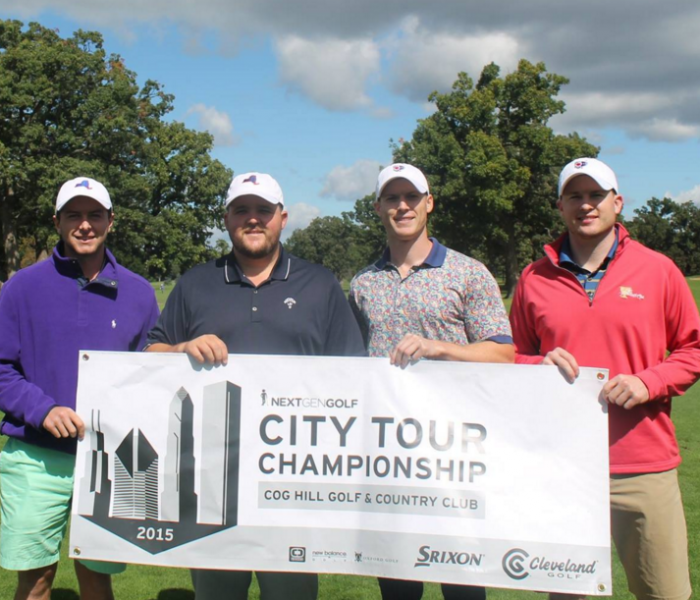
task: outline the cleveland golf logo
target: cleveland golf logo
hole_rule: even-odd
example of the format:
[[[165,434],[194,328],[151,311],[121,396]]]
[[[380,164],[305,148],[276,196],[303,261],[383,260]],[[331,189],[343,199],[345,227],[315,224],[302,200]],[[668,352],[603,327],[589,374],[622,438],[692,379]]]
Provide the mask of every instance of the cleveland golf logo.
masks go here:
[[[530,554],[521,548],[515,548],[508,551],[502,559],[502,566],[505,573],[514,580],[523,580],[530,575],[540,574],[549,577],[562,578],[562,577],[578,579],[583,574],[595,574],[598,560],[590,563],[578,562],[569,558],[563,559],[554,559],[544,556],[536,556],[530,559]]]
[[[516,548],[517,549],[512,549],[503,557],[502,566],[506,574],[513,579],[517,580],[521,580],[527,577],[530,573],[525,568],[524,564],[529,555],[526,551]]]

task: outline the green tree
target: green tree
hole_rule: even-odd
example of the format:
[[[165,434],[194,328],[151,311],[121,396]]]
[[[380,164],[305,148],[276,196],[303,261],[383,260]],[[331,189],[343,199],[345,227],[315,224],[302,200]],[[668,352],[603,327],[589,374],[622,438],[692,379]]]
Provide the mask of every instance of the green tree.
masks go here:
[[[23,265],[45,253],[56,240],[51,221],[55,196],[63,180],[86,174],[106,184],[115,202],[116,228],[109,242],[121,261],[145,276],[159,277],[193,264],[209,254],[206,244],[209,230],[220,224],[222,198],[232,173],[209,155],[213,142],[211,135],[188,130],[181,124],[162,120],[172,109],[173,97],[163,92],[158,83],[148,80],[140,90],[134,73],[126,68],[119,56],[106,54],[100,33],[79,31],[63,40],[57,32],[32,22],[25,28],[20,21],[0,21],[0,271],[0,278],[6,278]],[[33,248],[35,257],[23,257],[19,247],[22,240],[30,240],[21,248]]]
[[[339,280],[349,279],[361,268],[369,262],[369,255],[368,248],[363,244],[361,228],[347,217],[328,216],[315,218],[306,228],[295,230],[285,244],[286,248],[293,254],[308,261],[323,265],[334,273]]]
[[[394,160],[413,164],[427,173],[437,205],[430,222],[431,230],[447,245],[483,260],[491,269],[504,276],[507,295],[511,293],[523,266],[541,254],[541,245],[560,227],[555,207],[558,173],[564,164],[578,156],[597,156],[598,149],[576,134],[556,135],[547,124],[552,116],[565,112],[564,102],[555,99],[567,78],[546,71],[544,63],[533,64],[521,59],[516,71],[503,77],[498,66],[492,63],[484,68],[476,85],[466,73],[460,73],[450,93],[432,93],[429,98],[436,106],[436,112],[419,122],[411,140],[394,147]]]
[[[362,256],[363,264],[358,264],[356,271],[379,258],[386,245],[386,234],[384,228],[374,207],[375,203],[375,194],[370,194],[356,201],[353,210],[342,213],[343,218],[354,225],[353,232],[354,240],[357,245],[364,249]]]
[[[634,211],[635,217],[626,223],[626,225],[633,237],[645,245],[662,253],[667,253],[674,245],[674,233],[671,218],[675,210],[675,204],[671,199],[667,198],[660,200],[654,197],[647,201],[646,205]]]
[[[231,243],[223,239],[217,239],[214,248],[215,252],[217,256],[224,256],[228,254],[231,250]]]
[[[670,257],[686,276],[700,273],[700,208],[692,202],[677,203],[668,197],[660,200],[654,197],[647,201],[646,205],[634,211],[635,217],[626,224],[632,236],[645,245]]]
[[[374,207],[374,193],[357,200],[352,211],[342,212],[340,217],[334,216],[314,219],[306,228],[295,230],[285,244],[288,250],[300,258],[325,266],[333,272],[339,280],[348,280],[361,269],[379,258],[386,244],[386,234]]]

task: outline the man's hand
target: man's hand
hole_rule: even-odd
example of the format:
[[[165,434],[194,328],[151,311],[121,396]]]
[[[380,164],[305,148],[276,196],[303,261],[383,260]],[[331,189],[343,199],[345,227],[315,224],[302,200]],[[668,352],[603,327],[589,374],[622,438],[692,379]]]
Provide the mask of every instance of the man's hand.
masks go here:
[[[629,409],[649,401],[649,392],[646,386],[639,377],[632,375],[622,375],[622,373],[606,383],[602,391],[602,398],[611,404],[615,404],[624,408]]]
[[[228,350],[226,345],[218,336],[211,334],[207,334],[182,344],[181,351],[186,352],[192,359],[201,364],[206,363],[214,365],[226,365],[228,360]]]
[[[390,353],[390,360],[391,364],[405,368],[408,364],[412,364],[423,358],[432,358],[435,353],[435,341],[427,339],[415,334],[406,334],[397,345]]]
[[[52,435],[57,438],[74,438],[77,436],[82,441],[85,431],[85,426],[81,418],[71,409],[67,407],[57,406],[50,410],[43,422],[43,428]]]
[[[579,374],[579,367],[575,357],[563,348],[558,347],[546,354],[541,364],[548,365],[556,365],[564,377],[569,383],[573,383]]]

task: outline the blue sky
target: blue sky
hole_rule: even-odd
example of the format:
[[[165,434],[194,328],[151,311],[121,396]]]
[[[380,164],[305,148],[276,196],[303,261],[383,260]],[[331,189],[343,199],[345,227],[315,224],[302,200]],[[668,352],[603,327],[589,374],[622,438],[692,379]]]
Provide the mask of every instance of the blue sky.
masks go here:
[[[522,58],[545,62],[549,70],[568,77],[572,82],[561,91],[568,112],[550,123],[560,133],[577,131],[602,148],[600,156],[617,171],[628,217],[651,196],[700,201],[700,4],[695,0],[660,3],[655,0],[594,0],[578,5],[558,0],[505,1],[435,0],[431,3],[415,0],[225,0],[173,1],[23,0],[21,10],[16,1],[0,0],[0,15],[55,28],[68,37],[78,28],[101,31],[107,52],[119,54],[142,82],[154,78],[176,97],[172,118],[215,135],[215,156],[237,173],[255,170],[271,173],[282,185],[290,215],[290,229],[307,224],[315,216],[333,215],[352,208],[354,200],[372,191],[378,168],[391,162],[390,139],[410,138],[418,120],[431,112],[426,100],[431,90],[447,91],[461,69],[476,79],[482,67],[493,59],[507,73]]]

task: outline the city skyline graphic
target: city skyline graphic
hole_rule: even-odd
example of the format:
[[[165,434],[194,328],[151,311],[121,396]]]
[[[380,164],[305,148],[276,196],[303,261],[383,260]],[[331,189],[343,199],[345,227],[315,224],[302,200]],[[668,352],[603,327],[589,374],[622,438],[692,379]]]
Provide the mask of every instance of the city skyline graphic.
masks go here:
[[[174,395],[169,407],[165,453],[162,458],[141,429],[131,428],[120,441],[111,457],[105,449],[105,438],[101,424],[104,411],[92,410],[85,472],[80,480],[81,492],[78,514],[152,554],[156,554],[237,525],[237,507],[239,480],[239,467],[241,388],[227,380],[203,387],[200,428],[195,432],[195,407],[190,395],[184,387],[180,387]],[[109,476],[110,460],[113,467],[113,481]],[[200,494],[194,485],[198,476]],[[200,450],[198,457],[195,452],[198,441]]]

